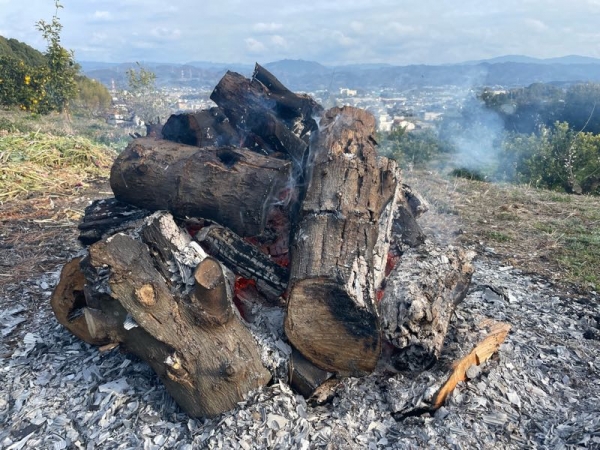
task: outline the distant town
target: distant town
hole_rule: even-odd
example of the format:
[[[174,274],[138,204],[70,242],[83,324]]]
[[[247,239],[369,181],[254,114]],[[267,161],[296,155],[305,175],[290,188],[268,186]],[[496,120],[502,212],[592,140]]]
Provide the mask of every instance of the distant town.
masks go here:
[[[524,87],[537,82],[548,83],[563,87],[583,81],[600,82],[600,60],[572,57],[550,60],[540,60],[504,57],[499,59],[444,66],[412,66],[360,65],[331,68],[310,61],[286,60],[265,64],[265,68],[273,73],[282,83],[295,92],[303,92],[312,96],[326,108],[336,105],[350,105],[366,109],[374,114],[380,131],[389,132],[399,127],[409,131],[432,128],[444,118],[459,114],[466,100],[472,99],[485,87],[495,92],[503,92],[514,87]],[[219,64],[196,62],[183,65],[148,63],[141,64],[156,73],[160,94],[166,98],[171,113],[196,111],[216,106],[210,99],[211,92],[226,71],[233,70],[251,78],[253,66]],[[119,97],[124,88],[124,74],[133,64],[83,63],[83,72],[106,85],[113,95],[115,108],[108,122],[116,124],[138,124],[140,119],[129,116]]]
[[[379,131],[388,132],[398,128],[403,128],[408,131],[435,127],[436,122],[441,120],[445,114],[454,114],[459,112],[464,100],[472,91],[459,88],[455,86],[428,88],[403,92],[391,90],[382,91],[367,91],[345,88],[341,88],[334,92],[320,90],[306,93],[312,96],[317,102],[326,107],[349,105],[368,110],[374,115],[377,121]],[[173,114],[197,111],[210,108],[216,105],[210,98],[212,90],[200,90],[193,88],[170,87],[161,89],[161,94],[168,99],[169,106]],[[119,97],[119,91],[112,90],[114,106],[114,111],[109,118],[108,122],[115,125],[124,124],[140,125],[139,119],[129,116],[125,104]]]

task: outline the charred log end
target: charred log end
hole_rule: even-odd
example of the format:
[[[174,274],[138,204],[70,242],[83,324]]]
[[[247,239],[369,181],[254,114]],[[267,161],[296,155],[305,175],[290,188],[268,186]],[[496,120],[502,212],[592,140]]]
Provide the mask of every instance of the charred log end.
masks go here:
[[[61,273],[60,280],[51,297],[51,307],[59,323],[69,330],[73,335],[86,342],[93,345],[104,345],[110,342],[109,338],[101,335],[97,337],[90,333],[84,312],[86,305],[84,290],[86,280],[84,275],[80,268],[79,264],[82,258],[79,257],[72,260],[65,265]]]
[[[363,376],[374,370],[381,352],[381,338],[377,317],[366,308],[360,307],[340,285],[336,280],[320,277],[302,280],[294,284],[290,292],[288,311],[285,322],[285,332],[291,343],[311,362],[323,370],[346,376]]]
[[[293,348],[289,366],[289,383],[291,387],[305,398],[310,398],[323,383],[333,375],[326,371],[320,369],[307,360],[302,354]]]

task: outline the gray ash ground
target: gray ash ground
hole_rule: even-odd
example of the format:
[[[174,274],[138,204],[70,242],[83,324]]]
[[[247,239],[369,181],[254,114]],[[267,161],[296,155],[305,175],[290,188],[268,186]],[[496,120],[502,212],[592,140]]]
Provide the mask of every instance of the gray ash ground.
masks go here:
[[[3,285],[0,294],[0,448],[11,449],[192,449],[201,448],[238,449],[297,449],[540,448],[600,448],[600,297],[594,292],[584,296],[560,290],[542,280],[505,265],[489,254],[478,256],[470,293],[456,311],[442,359],[429,371],[418,374],[377,373],[368,377],[342,380],[331,403],[313,407],[280,382],[250,394],[236,409],[213,419],[190,419],[176,405],[147,364],[115,350],[104,353],[76,339],[55,321],[49,305],[50,294],[57,282],[61,265],[34,276]],[[509,323],[513,328],[498,354],[485,364],[480,372],[472,371],[470,380],[460,384],[443,407],[435,413],[402,418],[400,412],[416,403],[427,387],[444,380],[452,362],[468,353],[483,336],[477,326],[485,317]],[[74,250],[73,234],[58,246],[66,253]]]

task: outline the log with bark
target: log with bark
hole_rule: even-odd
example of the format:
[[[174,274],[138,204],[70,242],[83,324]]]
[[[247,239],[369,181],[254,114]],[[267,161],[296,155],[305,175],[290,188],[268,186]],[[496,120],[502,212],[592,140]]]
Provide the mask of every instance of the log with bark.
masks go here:
[[[428,368],[436,362],[440,355],[451,318],[456,306],[465,298],[473,271],[472,260],[475,254],[452,246],[441,248],[430,243],[421,247],[405,252],[397,265],[389,275],[384,295],[380,303],[381,319],[384,336],[395,348],[392,357],[392,363],[397,370],[421,371]]]
[[[342,374],[358,375],[368,373],[376,366],[381,350],[381,338],[377,308],[373,250],[379,238],[379,220],[386,206],[394,200],[399,183],[399,175],[396,165],[391,160],[377,158],[374,139],[375,121],[372,115],[360,109],[345,107],[328,110],[321,120],[321,129],[311,150],[313,155],[307,192],[302,203],[299,220],[292,243],[290,274],[289,298],[285,328],[290,342],[309,360],[321,369]]]
[[[242,236],[257,236],[264,232],[270,210],[279,203],[279,199],[286,191],[291,173],[290,163],[284,160],[266,157],[242,148],[226,147],[209,147],[200,149],[192,146],[148,138],[141,138],[133,141],[117,158],[111,170],[110,183],[117,200],[150,210],[168,210],[178,217],[198,217],[210,220],[225,226]]]
[[[71,309],[78,308],[83,310],[82,319],[65,325],[75,333],[85,321],[89,338],[82,333],[78,333],[81,338],[93,344],[113,342],[144,360],[154,369],[178,404],[192,416],[210,417],[232,408],[241,400],[246,392],[266,384],[271,378],[270,373],[263,367],[255,340],[236,312],[232,300],[232,279],[228,279],[225,268],[215,259],[207,256],[176,224],[169,214],[159,212],[147,218],[142,228],[129,234],[119,233],[90,247],[88,257],[82,261],[80,270],[76,270],[77,260],[69,265],[72,275],[63,278],[63,286],[73,279],[69,287],[55,291],[53,302],[57,303],[66,297],[64,291],[73,290],[74,301]],[[85,304],[76,298],[83,272],[87,281]]]

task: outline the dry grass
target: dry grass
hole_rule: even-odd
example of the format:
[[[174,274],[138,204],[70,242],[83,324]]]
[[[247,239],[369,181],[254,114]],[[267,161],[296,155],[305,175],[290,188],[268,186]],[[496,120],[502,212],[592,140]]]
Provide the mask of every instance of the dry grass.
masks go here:
[[[449,179],[438,174],[425,172],[405,173],[406,181],[421,193],[432,203],[434,214],[425,215],[421,221],[425,228],[447,242],[455,240],[480,249],[492,250],[509,264],[529,272],[543,275],[556,282],[574,284],[583,290],[600,290],[600,197],[577,196],[536,189],[524,186],[493,184],[456,178]]]
[[[71,136],[54,136],[50,134],[33,132],[29,133],[10,133],[5,131],[0,133],[0,202],[14,199],[30,197],[37,194],[64,193],[82,186],[91,181],[107,177],[115,156],[114,152],[106,147],[93,144],[89,139]]]

